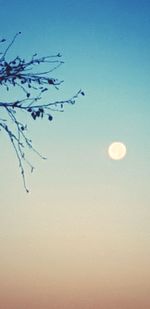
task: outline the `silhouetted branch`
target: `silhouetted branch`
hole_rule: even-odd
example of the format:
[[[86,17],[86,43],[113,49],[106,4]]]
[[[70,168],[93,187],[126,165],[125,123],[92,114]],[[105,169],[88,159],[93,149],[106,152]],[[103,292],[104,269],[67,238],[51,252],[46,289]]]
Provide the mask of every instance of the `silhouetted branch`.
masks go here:
[[[15,101],[5,102],[1,100],[0,103],[0,108],[5,112],[6,118],[0,118],[0,126],[7,134],[16,154],[19,163],[19,167],[22,175],[24,186],[27,192],[29,191],[26,185],[24,166],[23,162],[27,163],[32,173],[34,167],[27,159],[25,153],[26,147],[33,151],[44,160],[45,158],[33,147],[31,139],[27,138],[27,125],[18,119],[20,119],[19,110],[23,111],[34,120],[47,117],[48,121],[52,121],[53,117],[50,113],[57,111],[61,112],[64,111],[64,105],[69,104],[74,104],[79,95],[84,95],[83,91],[79,90],[75,95],[68,99],[48,102],[43,104],[41,100],[44,93],[48,91],[50,87],[54,87],[57,91],[63,82],[48,75],[58,68],[64,63],[61,59],[61,54],[59,53],[55,55],[40,57],[36,54],[32,56],[30,61],[27,61],[18,56],[9,62],[6,58],[8,52],[21,32],[20,32],[15,35],[11,41],[1,54],[0,61],[0,86],[5,88],[8,92],[14,87],[20,89],[23,97]],[[38,68],[40,68],[42,64],[50,65],[50,68],[46,70],[38,72]],[[1,39],[0,43],[6,43],[6,39]]]

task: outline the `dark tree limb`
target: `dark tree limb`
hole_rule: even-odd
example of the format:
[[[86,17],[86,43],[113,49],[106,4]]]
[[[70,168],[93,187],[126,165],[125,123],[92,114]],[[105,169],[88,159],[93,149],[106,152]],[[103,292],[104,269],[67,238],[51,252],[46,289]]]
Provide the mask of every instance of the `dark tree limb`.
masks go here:
[[[59,80],[49,75],[64,63],[61,59],[61,54],[59,53],[55,55],[40,57],[36,54],[31,57],[30,61],[27,61],[18,56],[11,60],[7,61],[7,55],[16,39],[21,34],[19,31],[13,38],[1,54],[0,61],[0,87],[5,88],[9,93],[14,87],[20,89],[23,97],[15,101],[6,102],[6,101],[0,100],[0,111],[3,111],[6,117],[4,118],[0,118],[0,126],[8,136],[17,157],[23,181],[24,187],[28,193],[29,191],[26,184],[24,165],[25,162],[30,168],[32,173],[34,167],[26,157],[25,151],[27,147],[43,159],[46,159],[33,147],[32,140],[27,135],[28,128],[26,123],[21,121],[19,111],[24,111],[31,119],[36,120],[39,118],[47,118],[48,121],[52,121],[53,117],[51,113],[56,111],[63,112],[65,104],[74,104],[79,95],[84,95],[84,91],[80,90],[70,98],[65,100],[46,102],[48,103],[42,103],[43,93],[47,92],[53,86],[57,91],[64,80]],[[51,66],[47,69],[41,71],[41,65]],[[8,42],[4,39],[0,39],[1,44]]]

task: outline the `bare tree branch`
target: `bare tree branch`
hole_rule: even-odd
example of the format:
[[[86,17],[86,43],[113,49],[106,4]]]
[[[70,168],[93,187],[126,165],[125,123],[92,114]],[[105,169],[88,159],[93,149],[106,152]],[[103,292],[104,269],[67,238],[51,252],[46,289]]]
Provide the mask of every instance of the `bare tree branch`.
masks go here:
[[[71,98],[64,100],[51,101],[46,103],[42,103],[43,93],[47,92],[53,86],[57,91],[64,80],[59,80],[48,75],[57,69],[64,63],[61,59],[61,54],[59,53],[55,55],[40,57],[36,54],[32,56],[30,61],[27,61],[19,56],[16,57],[12,60],[7,61],[7,56],[8,52],[21,32],[17,32],[12,40],[1,53],[0,62],[0,86],[4,88],[9,92],[14,88],[20,89],[23,97],[15,101],[0,101],[0,110],[4,112],[6,117],[4,118],[0,118],[0,126],[8,136],[17,157],[22,177],[25,190],[29,193],[26,183],[24,165],[25,162],[30,168],[31,172],[33,171],[34,167],[26,157],[25,153],[27,148],[34,152],[43,159],[46,159],[33,147],[31,138],[30,140],[27,135],[28,128],[26,123],[21,121],[19,111],[24,111],[31,119],[35,120],[46,117],[48,121],[52,121],[53,117],[51,113],[56,111],[60,112],[64,112],[64,105],[69,104],[74,104],[79,95],[84,95],[84,91],[80,90],[74,95]],[[46,70],[41,70],[41,65],[51,66]],[[8,42],[4,39],[0,39],[1,44]]]

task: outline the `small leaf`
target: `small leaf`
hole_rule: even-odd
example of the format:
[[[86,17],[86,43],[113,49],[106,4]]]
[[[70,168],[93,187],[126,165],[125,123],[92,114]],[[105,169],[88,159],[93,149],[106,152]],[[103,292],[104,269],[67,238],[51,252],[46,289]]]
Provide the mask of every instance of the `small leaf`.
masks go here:
[[[40,116],[40,112],[39,109],[36,113],[36,116],[39,117]]]
[[[51,121],[53,120],[52,114],[51,116],[49,113],[48,118],[48,120]]]
[[[6,40],[7,39],[2,39],[0,42],[5,42]]]
[[[28,112],[32,112],[32,108],[28,108],[27,110]]]
[[[52,79],[48,79],[48,84],[53,84],[54,86],[54,81],[56,81]]]
[[[31,115],[34,120],[36,120],[36,113],[34,112],[32,112]]]

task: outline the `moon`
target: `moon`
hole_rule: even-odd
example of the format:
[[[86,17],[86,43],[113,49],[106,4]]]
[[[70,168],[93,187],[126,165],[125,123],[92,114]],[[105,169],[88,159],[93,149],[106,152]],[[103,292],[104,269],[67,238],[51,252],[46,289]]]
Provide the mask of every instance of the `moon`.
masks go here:
[[[121,142],[115,142],[111,143],[108,149],[108,154],[111,159],[116,160],[120,160],[124,158],[126,156],[127,150],[126,145]]]

